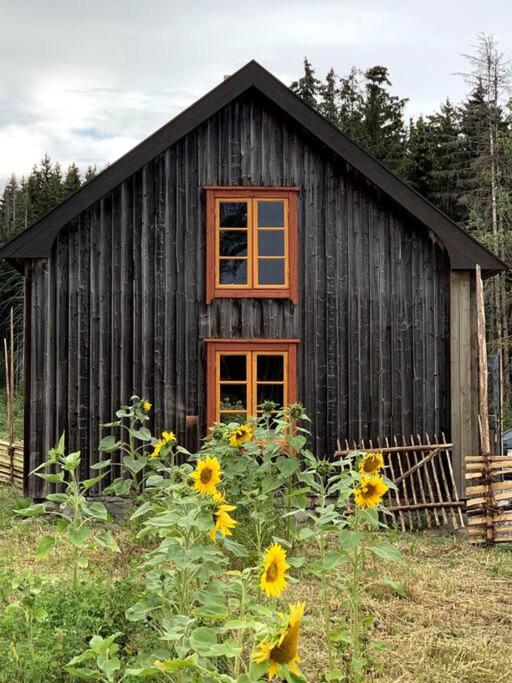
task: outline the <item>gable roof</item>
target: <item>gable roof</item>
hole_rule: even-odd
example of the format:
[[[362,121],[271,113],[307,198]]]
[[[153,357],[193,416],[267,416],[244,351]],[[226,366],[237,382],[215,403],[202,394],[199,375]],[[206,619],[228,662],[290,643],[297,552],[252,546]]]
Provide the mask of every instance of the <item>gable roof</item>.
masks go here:
[[[255,88],[296,121],[315,138],[347,162],[415,218],[434,232],[447,248],[452,269],[474,269],[477,263],[488,274],[507,269],[508,266],[419,194],[367,153],[317,112],[301,100],[287,87],[254,60],[247,64],[95,177],[84,186],[3,246],[0,250],[0,257],[16,260],[27,258],[44,258],[49,256],[55,237],[64,225],[203,122],[248,89]]]

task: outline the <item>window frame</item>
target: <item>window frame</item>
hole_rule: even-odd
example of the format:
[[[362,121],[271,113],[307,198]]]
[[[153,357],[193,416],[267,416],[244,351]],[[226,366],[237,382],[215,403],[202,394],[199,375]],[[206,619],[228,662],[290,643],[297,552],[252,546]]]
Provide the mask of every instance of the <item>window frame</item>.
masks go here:
[[[206,303],[209,304],[214,298],[287,298],[298,304],[297,243],[297,199],[299,187],[283,187],[207,186],[205,190],[206,196]],[[252,280],[251,273],[258,259],[257,250],[258,228],[256,215],[257,211],[257,203],[258,199],[267,200],[285,200],[285,219],[283,228],[275,227],[266,229],[285,230],[285,252],[283,257],[285,262],[285,285],[257,285],[257,267],[255,277],[256,285]],[[221,228],[217,224],[218,206],[222,200],[248,202],[247,225],[247,257],[248,271],[247,284],[222,285],[219,280],[219,235]],[[274,257],[261,257],[269,260]]]
[[[219,421],[220,413],[220,406],[219,393],[221,384],[220,379],[220,364],[218,360],[222,354],[234,355],[254,354],[246,358],[246,399],[251,405],[246,405],[246,411],[241,411],[251,416],[252,403],[256,403],[257,382],[255,370],[258,354],[269,355],[285,354],[283,369],[284,373],[283,383],[284,387],[283,393],[285,404],[294,404],[297,400],[297,349],[298,339],[204,339],[207,346],[207,383],[206,410],[207,428]],[[226,410],[227,413],[237,412]],[[281,384],[277,380],[274,384]]]

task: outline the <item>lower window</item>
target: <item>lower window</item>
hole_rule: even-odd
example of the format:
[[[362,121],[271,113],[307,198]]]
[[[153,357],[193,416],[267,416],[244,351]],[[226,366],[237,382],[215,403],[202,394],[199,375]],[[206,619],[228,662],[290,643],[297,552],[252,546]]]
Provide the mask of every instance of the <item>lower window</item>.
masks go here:
[[[208,345],[207,350],[207,415],[208,427],[215,422],[245,422],[250,417],[255,417],[261,413],[261,405],[266,401],[272,401],[280,407],[294,403],[296,399],[296,340],[206,340]]]

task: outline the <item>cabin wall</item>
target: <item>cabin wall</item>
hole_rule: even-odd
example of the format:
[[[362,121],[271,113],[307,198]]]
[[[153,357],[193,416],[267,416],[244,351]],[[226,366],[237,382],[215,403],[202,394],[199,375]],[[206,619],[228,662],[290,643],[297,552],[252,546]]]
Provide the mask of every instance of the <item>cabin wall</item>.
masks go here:
[[[181,442],[187,439],[186,416],[197,416],[204,430],[206,368],[203,338],[298,338],[298,394],[312,420],[313,446],[320,456],[333,453],[337,438],[365,439],[398,434],[450,431],[449,377],[450,373],[449,334],[450,270],[444,250],[430,233],[390,203],[352,169],[336,159],[259,96],[246,95],[230,104],[68,224],[57,237],[49,260],[27,264],[27,404],[26,445],[27,469],[40,462],[62,431],[66,431],[69,448],[83,451],[83,476],[99,457],[100,423],[109,421],[116,408],[134,392],[153,402],[153,430],[173,429]],[[283,300],[221,299],[205,304],[205,185],[300,186],[298,226],[299,238],[299,304]],[[41,496],[44,482],[30,480],[29,493]]]

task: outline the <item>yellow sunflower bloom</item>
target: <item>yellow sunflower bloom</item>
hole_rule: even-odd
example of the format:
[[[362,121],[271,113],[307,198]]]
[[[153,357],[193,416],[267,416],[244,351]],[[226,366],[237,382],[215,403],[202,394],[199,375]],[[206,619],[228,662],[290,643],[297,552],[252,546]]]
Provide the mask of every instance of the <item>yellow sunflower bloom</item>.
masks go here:
[[[359,465],[359,473],[363,476],[370,476],[378,474],[380,470],[384,467],[384,461],[383,456],[381,452],[370,452],[364,456]]]
[[[290,566],[286,561],[286,551],[280,544],[273,544],[267,551],[264,558],[263,572],[260,581],[260,588],[265,591],[267,596],[279,597],[287,585],[287,579],[286,572]]]
[[[360,487],[355,489],[354,493],[356,505],[360,508],[373,509],[377,507],[382,501],[383,497],[388,490],[388,487],[380,476],[373,476],[361,478]]]
[[[142,407],[145,412],[149,412],[151,410],[152,404],[146,400],[142,402]]]
[[[254,432],[254,427],[249,424],[243,424],[230,432],[229,445],[233,447],[238,447],[247,442],[252,440]]]
[[[225,494],[223,492],[216,489],[216,490],[211,493],[211,497],[214,502],[219,505],[226,502],[225,498]]]
[[[214,494],[216,490],[216,486],[220,483],[222,475],[220,464],[216,457],[207,457],[203,460],[198,460],[195,471],[190,475],[194,481],[194,489],[199,493],[210,495]]]
[[[163,445],[162,441],[158,441],[154,446],[151,455],[152,458],[156,458],[159,456],[161,449]]]
[[[220,503],[215,513],[216,521],[213,529],[209,531],[210,538],[215,542],[217,533],[218,532],[224,537],[232,535],[232,529],[236,526],[237,522],[228,514],[237,508],[235,506],[223,503]]]
[[[280,666],[287,665],[295,675],[301,676],[297,664],[301,661],[298,655],[298,644],[300,632],[300,628],[305,608],[305,603],[289,604],[289,613],[288,622],[279,639],[274,641],[265,640],[259,643],[252,655],[252,659],[257,663],[260,664],[268,661],[268,677],[270,681],[276,674]]]
[[[164,443],[166,445],[176,440],[175,434],[171,431],[172,432],[163,431],[162,434],[162,440]]]

